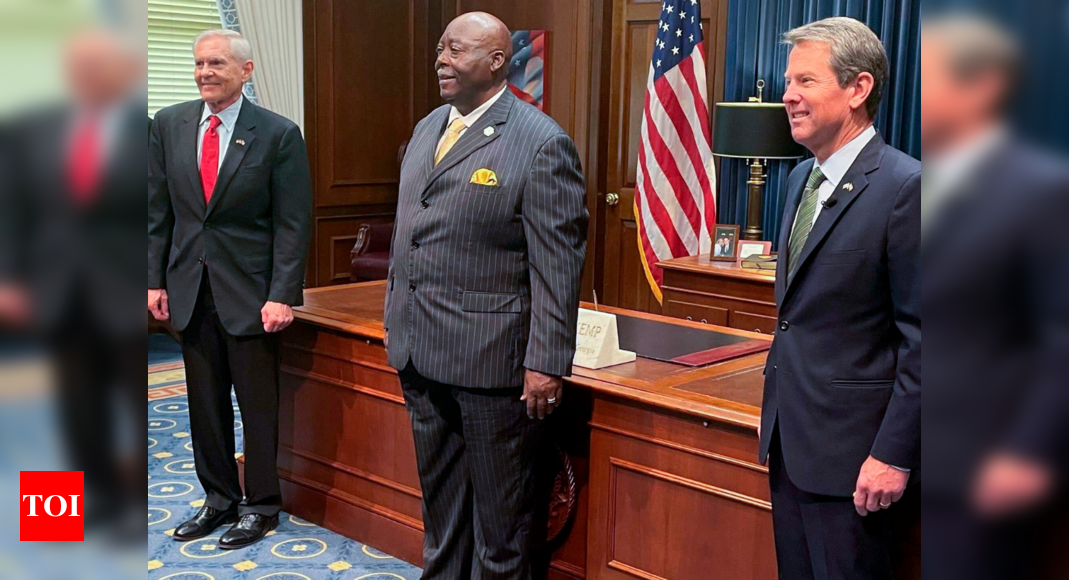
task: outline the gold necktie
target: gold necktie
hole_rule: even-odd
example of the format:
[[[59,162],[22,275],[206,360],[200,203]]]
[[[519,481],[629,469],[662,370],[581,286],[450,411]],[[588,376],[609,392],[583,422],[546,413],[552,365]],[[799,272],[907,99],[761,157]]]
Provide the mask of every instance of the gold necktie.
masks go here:
[[[435,156],[434,162],[436,166],[441,160],[447,154],[460,138],[462,132],[466,127],[462,120],[457,118],[448,127],[446,136]]]

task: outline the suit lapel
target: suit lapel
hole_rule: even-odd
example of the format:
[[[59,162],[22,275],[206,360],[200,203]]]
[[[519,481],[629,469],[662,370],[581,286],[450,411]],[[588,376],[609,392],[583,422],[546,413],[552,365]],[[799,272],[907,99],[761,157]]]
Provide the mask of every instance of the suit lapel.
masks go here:
[[[229,184],[232,180],[248,150],[252,147],[256,135],[252,131],[255,127],[256,115],[254,106],[246,100],[242,105],[230,142],[217,179],[215,190],[207,207],[206,216],[218,205],[220,198],[224,195]]]
[[[428,178],[423,192],[424,196],[435,180],[445,172],[465,159],[473,153],[497,139],[501,132],[495,129],[487,136],[487,128],[501,125],[505,123],[516,98],[507,88],[500,98],[478,120],[473,126],[468,128],[460,139],[438,165],[433,168]],[[433,165],[433,152],[430,160]]]
[[[413,152],[420,171],[420,178],[421,192],[425,189],[429,178],[434,169],[434,157],[437,149],[437,145],[444,130],[449,115],[450,107],[444,107],[435,113],[436,117],[428,123],[428,128],[432,132],[421,141],[419,149]]]
[[[793,287],[797,285],[802,274],[802,269],[828,234],[857,197],[867,188],[868,182],[867,175],[879,168],[886,146],[881,137],[877,134],[863,149],[842,179],[833,195],[838,201],[834,206],[822,208],[799,258],[797,273],[793,279],[789,281],[784,291],[784,300]],[[843,187],[848,183],[852,185],[852,189]]]
[[[126,168],[130,160],[135,159],[145,151],[140,136],[145,132],[140,129],[144,126],[145,121],[140,111],[128,112],[124,110],[122,114],[117,136],[110,155],[102,169],[98,194],[99,199],[103,199],[119,189],[116,185],[125,182],[128,172]]]
[[[60,117],[56,118],[54,122],[43,129],[42,138],[40,142],[48,153],[38,156],[42,159],[47,159],[51,162],[35,168],[42,182],[51,185],[44,190],[47,192],[55,192],[56,199],[49,202],[69,203],[72,198],[72,194],[68,170],[69,158],[69,152],[64,151],[63,155],[55,156],[56,144],[67,143],[70,138],[70,128],[74,126],[76,115],[73,110],[67,110]],[[35,149],[41,146],[34,142]],[[0,194],[4,193],[2,187],[0,187]]]
[[[197,155],[200,117],[204,106],[203,102],[199,102],[199,106],[193,107],[190,113],[185,119],[180,131],[179,140],[179,148],[181,160],[181,171],[185,173],[190,182],[191,191],[198,195],[199,205],[202,209],[205,205],[203,187],[200,177],[199,165]]]
[[[786,257],[789,253],[789,240],[795,216],[804,190],[805,178],[811,171],[814,160],[802,162],[796,174],[802,177],[788,183],[788,196],[783,217],[779,239],[781,244],[780,257],[777,261],[776,292],[778,302],[780,302],[785,292],[788,266]]]

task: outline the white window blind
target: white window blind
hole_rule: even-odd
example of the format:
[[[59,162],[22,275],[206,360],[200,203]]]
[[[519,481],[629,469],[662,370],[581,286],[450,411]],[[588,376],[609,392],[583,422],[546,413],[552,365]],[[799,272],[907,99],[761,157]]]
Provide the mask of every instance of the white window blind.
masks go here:
[[[204,30],[221,28],[221,22],[216,0],[148,0],[148,114],[153,117],[157,111],[170,105],[199,98],[199,93],[193,78],[194,63],[192,52],[192,42],[195,36]]]

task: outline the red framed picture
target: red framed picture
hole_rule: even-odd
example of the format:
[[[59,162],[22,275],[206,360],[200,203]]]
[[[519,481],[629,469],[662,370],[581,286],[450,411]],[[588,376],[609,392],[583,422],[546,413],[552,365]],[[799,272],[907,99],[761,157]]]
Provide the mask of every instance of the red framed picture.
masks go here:
[[[739,263],[751,255],[767,255],[771,254],[772,241],[739,240],[737,243],[736,258]]]

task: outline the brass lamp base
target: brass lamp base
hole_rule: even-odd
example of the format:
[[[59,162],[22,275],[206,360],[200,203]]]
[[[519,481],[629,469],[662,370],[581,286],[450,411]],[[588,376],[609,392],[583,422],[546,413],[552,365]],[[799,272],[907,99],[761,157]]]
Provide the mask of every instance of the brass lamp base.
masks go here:
[[[762,240],[764,232],[762,226],[764,191],[767,177],[763,160],[754,159],[749,166],[748,193],[747,225],[740,236],[746,240]]]

